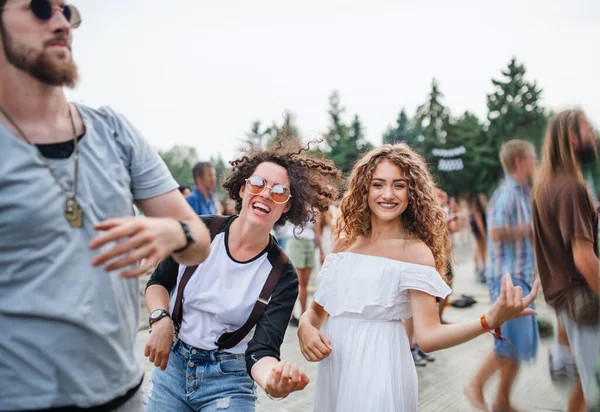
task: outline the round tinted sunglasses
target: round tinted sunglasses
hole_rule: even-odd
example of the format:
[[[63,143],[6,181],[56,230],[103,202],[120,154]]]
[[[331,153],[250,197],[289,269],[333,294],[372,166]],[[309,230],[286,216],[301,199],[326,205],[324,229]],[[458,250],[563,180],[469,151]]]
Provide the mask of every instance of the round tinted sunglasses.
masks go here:
[[[50,20],[54,14],[55,8],[61,11],[66,19],[69,23],[72,29],[75,29],[79,27],[82,21],[81,16],[77,8],[72,5],[67,5],[61,6],[55,5],[48,0],[31,0],[28,7],[37,19],[44,21]],[[9,10],[11,9],[6,7],[2,10]]]
[[[292,196],[291,196],[289,188],[282,184],[276,184],[272,187],[268,186],[265,179],[256,175],[246,179],[246,185],[250,193],[254,195],[259,195],[263,193],[265,189],[270,188],[270,197],[273,202],[277,204],[283,204],[287,202]]]

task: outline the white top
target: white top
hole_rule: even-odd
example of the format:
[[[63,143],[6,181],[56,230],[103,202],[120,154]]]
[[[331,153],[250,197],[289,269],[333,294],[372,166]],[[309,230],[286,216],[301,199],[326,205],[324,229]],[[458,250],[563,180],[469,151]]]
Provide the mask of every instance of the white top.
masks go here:
[[[223,333],[235,331],[246,322],[272,268],[266,252],[247,262],[238,262],[229,255],[225,243],[225,231],[217,235],[212,242],[209,257],[197,268],[184,289],[183,304],[183,318],[179,338],[191,346],[206,350],[217,350],[216,342]],[[230,353],[244,353],[254,334],[254,328],[239,344],[226,351]],[[177,290],[186,266],[180,265],[178,273]],[[175,299],[171,299],[170,312],[173,313]]]
[[[450,294],[451,290],[443,280],[440,274],[433,267],[399,261],[382,257],[347,252],[331,253],[326,259],[319,275],[320,281],[319,288],[313,299],[322,306],[332,316],[360,317],[369,319],[392,320],[406,319],[412,317],[408,290],[413,289],[422,291],[434,296],[443,298]]]
[[[312,222],[307,222],[303,229],[299,227],[295,227],[293,228],[292,237],[303,240],[315,240],[316,236],[314,230],[314,223]]]

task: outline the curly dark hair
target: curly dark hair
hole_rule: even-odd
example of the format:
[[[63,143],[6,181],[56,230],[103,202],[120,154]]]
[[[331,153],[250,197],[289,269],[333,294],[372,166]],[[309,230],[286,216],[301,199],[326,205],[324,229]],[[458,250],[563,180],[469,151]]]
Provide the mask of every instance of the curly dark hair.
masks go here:
[[[245,184],[246,179],[250,177],[261,163],[270,162],[284,167],[287,171],[290,183],[291,203],[289,211],[283,214],[276,223],[277,227],[289,221],[294,225],[303,228],[307,222],[314,220],[317,212],[326,212],[330,204],[337,199],[339,186],[342,180],[342,176],[331,160],[313,156],[314,152],[309,152],[311,145],[317,141],[310,142],[304,146],[294,140],[281,140],[265,149],[250,148],[246,150],[242,157],[230,162],[232,167],[226,180],[223,184],[223,188],[228,192],[230,198],[236,202],[236,211],[240,213],[242,202],[240,195],[240,190]]]

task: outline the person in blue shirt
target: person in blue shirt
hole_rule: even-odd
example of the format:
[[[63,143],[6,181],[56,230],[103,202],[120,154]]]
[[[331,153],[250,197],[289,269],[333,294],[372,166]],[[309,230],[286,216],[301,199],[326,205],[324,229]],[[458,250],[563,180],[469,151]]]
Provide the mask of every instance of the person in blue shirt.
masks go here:
[[[195,182],[195,187],[192,192],[187,198],[187,201],[198,215],[213,215],[217,214],[214,197],[214,195],[216,188],[216,175],[214,166],[209,162],[198,162],[192,170]]]

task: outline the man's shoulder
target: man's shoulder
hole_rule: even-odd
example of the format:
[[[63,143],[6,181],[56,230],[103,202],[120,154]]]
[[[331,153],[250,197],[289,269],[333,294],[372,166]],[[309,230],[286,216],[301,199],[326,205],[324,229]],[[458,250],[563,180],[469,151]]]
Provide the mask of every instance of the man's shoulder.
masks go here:
[[[135,128],[133,124],[128,120],[126,116],[109,106],[104,105],[97,108],[95,108],[77,103],[76,106],[82,117],[87,127],[97,128],[98,127],[106,127],[116,136],[124,134],[127,135],[134,135],[137,137],[140,133]]]
[[[576,177],[565,173],[566,174],[556,174],[542,192],[544,194],[552,200],[558,197],[565,196],[569,196],[574,193],[581,192],[587,192],[587,188],[585,183]]]

